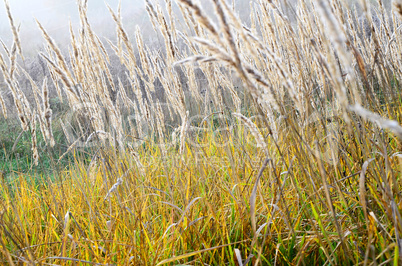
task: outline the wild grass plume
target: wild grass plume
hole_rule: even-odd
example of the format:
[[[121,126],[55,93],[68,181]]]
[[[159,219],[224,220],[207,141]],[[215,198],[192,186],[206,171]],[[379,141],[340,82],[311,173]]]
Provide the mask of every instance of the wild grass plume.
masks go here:
[[[0,103],[5,121],[19,117],[21,135],[2,147],[7,172],[0,174],[0,264],[76,265],[80,264],[113,265],[402,265],[402,181],[402,120],[401,95],[402,67],[401,4],[396,0],[391,11],[385,8],[381,0],[376,6],[369,1],[250,1],[249,19],[241,21],[236,1],[146,0],[146,7],[154,32],[145,32],[137,26],[132,33],[124,28],[120,8],[108,7],[116,28],[116,39],[106,40],[95,33],[87,16],[91,3],[77,0],[80,28],[76,29],[70,24],[71,43],[64,52],[37,19],[44,41],[44,49],[38,54],[47,74],[38,82],[24,66],[23,47],[12,12],[5,1],[14,42],[0,54],[0,70],[14,102],[8,102],[0,93]],[[28,144],[27,173],[13,169],[18,142]],[[160,40],[157,47],[144,40],[144,34],[155,34]],[[54,101],[66,107],[56,112]]]

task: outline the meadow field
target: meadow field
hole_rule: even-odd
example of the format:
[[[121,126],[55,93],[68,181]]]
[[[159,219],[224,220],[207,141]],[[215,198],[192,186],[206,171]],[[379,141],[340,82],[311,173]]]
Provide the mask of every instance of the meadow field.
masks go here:
[[[20,28],[7,0],[4,0],[13,40],[9,43],[1,41],[0,66],[0,265],[398,265],[402,265],[402,97],[402,0],[392,1],[392,8],[382,1],[310,0],[290,1],[268,0],[239,1],[145,0],[152,29],[137,27],[126,31],[121,14],[121,7],[108,7],[115,26],[115,37],[108,39],[96,34],[87,15],[92,1],[78,0],[79,30],[70,25],[70,44],[63,50],[37,18],[37,26],[42,33],[43,48],[34,59],[24,56],[24,45],[19,35]],[[155,42],[146,41],[151,34]]]

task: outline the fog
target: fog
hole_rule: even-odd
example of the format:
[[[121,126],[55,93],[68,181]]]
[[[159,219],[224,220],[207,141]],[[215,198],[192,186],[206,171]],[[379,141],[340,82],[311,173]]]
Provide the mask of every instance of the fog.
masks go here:
[[[9,0],[12,15],[16,25],[20,25],[20,36],[24,52],[24,54],[33,55],[42,48],[44,42],[35,20],[35,18],[41,23],[48,32],[57,42],[62,47],[68,44],[69,34],[69,23],[70,19],[75,31],[80,25],[76,0]],[[119,0],[88,0],[88,18],[93,28],[98,35],[104,38],[112,38],[115,34],[115,24],[111,17],[106,5],[108,5],[115,11],[117,11]],[[127,29],[133,28],[134,25],[145,26],[148,20],[148,16],[145,10],[144,0],[121,0],[123,22]],[[5,42],[8,47],[12,45],[12,34],[10,28],[4,3],[0,0],[0,39]]]
[[[8,0],[15,25],[20,26],[20,30],[19,35],[21,40],[24,56],[29,57],[37,55],[39,51],[43,49],[45,42],[35,21],[35,17],[40,22],[62,50],[66,51],[70,39],[69,26],[70,20],[76,33],[80,26],[78,10],[76,0]],[[124,27],[128,34],[131,40],[134,38],[134,31],[136,24],[140,27],[143,34],[144,41],[150,43],[156,43],[157,46],[160,41],[157,38],[145,10],[145,0],[120,0],[121,4],[121,11]],[[107,7],[108,4],[116,13],[118,9],[119,0],[88,0],[88,19],[93,29],[102,40],[108,39],[115,40],[116,30],[115,24]],[[11,47],[13,38],[5,7],[4,0],[0,0],[0,39],[5,43],[7,47]],[[237,10],[243,22],[248,24],[249,18],[250,0],[228,0],[230,4],[235,1]],[[201,0],[204,9],[207,14],[214,13],[212,3],[208,0]],[[153,3],[160,3],[164,10],[165,4],[165,0],[152,0]],[[180,13],[175,2],[173,5],[173,9],[175,13]],[[176,19],[180,19],[180,14]],[[186,23],[177,23],[183,25]]]
[[[70,38],[69,27],[69,20],[76,32],[80,25],[76,0],[9,0],[11,10],[16,26],[20,25],[20,36],[24,55],[28,57],[37,55],[38,50],[43,49],[44,41],[36,23],[35,18],[40,22],[51,36],[58,44],[62,49],[67,47]],[[115,24],[108,10],[106,5],[108,5],[115,11],[117,11],[119,0],[88,0],[88,15],[89,21],[93,29],[103,40],[106,38],[113,40],[115,39]],[[139,25],[143,33],[144,41],[149,41],[149,38],[156,38],[145,10],[145,0],[121,0],[121,11],[124,27],[128,33],[129,37],[133,37],[135,25]],[[0,0],[0,38],[10,48],[12,44],[12,35],[3,0]],[[254,0],[234,0],[236,4],[236,10],[241,13],[238,14],[246,25],[249,24],[249,13],[250,3]],[[213,13],[212,3],[206,0],[200,0],[204,3],[203,7],[207,14]],[[298,2],[295,0],[279,1],[294,6]],[[164,0],[154,0],[151,2],[159,2],[162,6],[166,5]],[[386,7],[390,8],[390,0],[384,1]],[[173,4],[173,10],[178,11],[176,4]],[[355,0],[348,0],[349,4],[357,2]],[[285,15],[289,15],[292,20],[293,14],[289,13]]]

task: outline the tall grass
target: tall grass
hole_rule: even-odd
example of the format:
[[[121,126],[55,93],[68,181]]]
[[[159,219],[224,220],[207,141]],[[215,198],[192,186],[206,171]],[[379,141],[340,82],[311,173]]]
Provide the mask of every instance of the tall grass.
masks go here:
[[[144,41],[140,27],[131,35],[124,28],[120,12],[109,9],[116,26],[116,40],[103,41],[92,29],[87,17],[88,1],[77,1],[81,27],[77,32],[70,26],[71,42],[68,54],[63,53],[38,20],[46,48],[40,55],[46,62],[52,78],[37,84],[20,65],[17,57],[23,58],[17,28],[7,7],[15,42],[0,57],[0,68],[12,94],[22,129],[31,132],[33,163],[40,163],[36,136],[41,133],[50,151],[55,144],[51,107],[49,103],[49,82],[53,82],[60,100],[68,103],[70,110],[60,122],[69,146],[64,154],[76,155],[70,165],[61,171],[58,162],[53,162],[57,182],[42,174],[39,187],[30,174],[2,178],[0,205],[0,258],[4,264],[53,264],[142,265],[177,263],[187,265],[285,265],[328,264],[397,265],[402,263],[401,172],[402,163],[401,90],[401,9],[398,1],[391,13],[381,3],[375,8],[366,1],[361,1],[362,16],[344,1],[298,1],[297,5],[287,6],[277,1],[254,1],[250,3],[250,21],[247,25],[238,19],[236,5],[222,0],[213,0],[214,14],[204,12],[204,6],[190,0],[165,1],[163,5],[147,0],[146,8],[156,34],[164,37],[160,49],[152,49]],[[111,74],[111,53],[118,57],[127,74],[127,85]],[[30,102],[18,81],[18,74],[30,79],[34,100]],[[78,151],[89,148],[90,163]],[[200,77],[206,80],[207,87],[200,87]],[[3,114],[7,114],[4,101],[0,98]],[[172,12],[176,5],[181,14]]]

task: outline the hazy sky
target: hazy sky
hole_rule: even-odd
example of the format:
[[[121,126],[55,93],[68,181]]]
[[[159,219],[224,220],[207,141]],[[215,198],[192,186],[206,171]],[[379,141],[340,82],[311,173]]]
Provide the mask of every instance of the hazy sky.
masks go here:
[[[62,40],[69,37],[68,27],[70,18],[76,29],[79,27],[79,21],[76,0],[9,0],[11,11],[14,19],[17,25],[21,24],[20,35],[23,45],[27,48],[24,50],[39,49],[43,42],[40,33],[34,19],[37,18],[51,35],[54,39],[62,41]],[[89,20],[95,31],[101,36],[114,34],[115,25],[107,8],[106,4],[110,5],[113,10],[117,10],[119,0],[88,0],[88,14]],[[129,25],[133,23],[137,24],[141,26],[142,21],[146,21],[148,17],[144,9],[144,0],[121,0],[123,23]],[[0,38],[9,46],[11,45],[12,37],[6,12],[3,0],[0,0]]]

